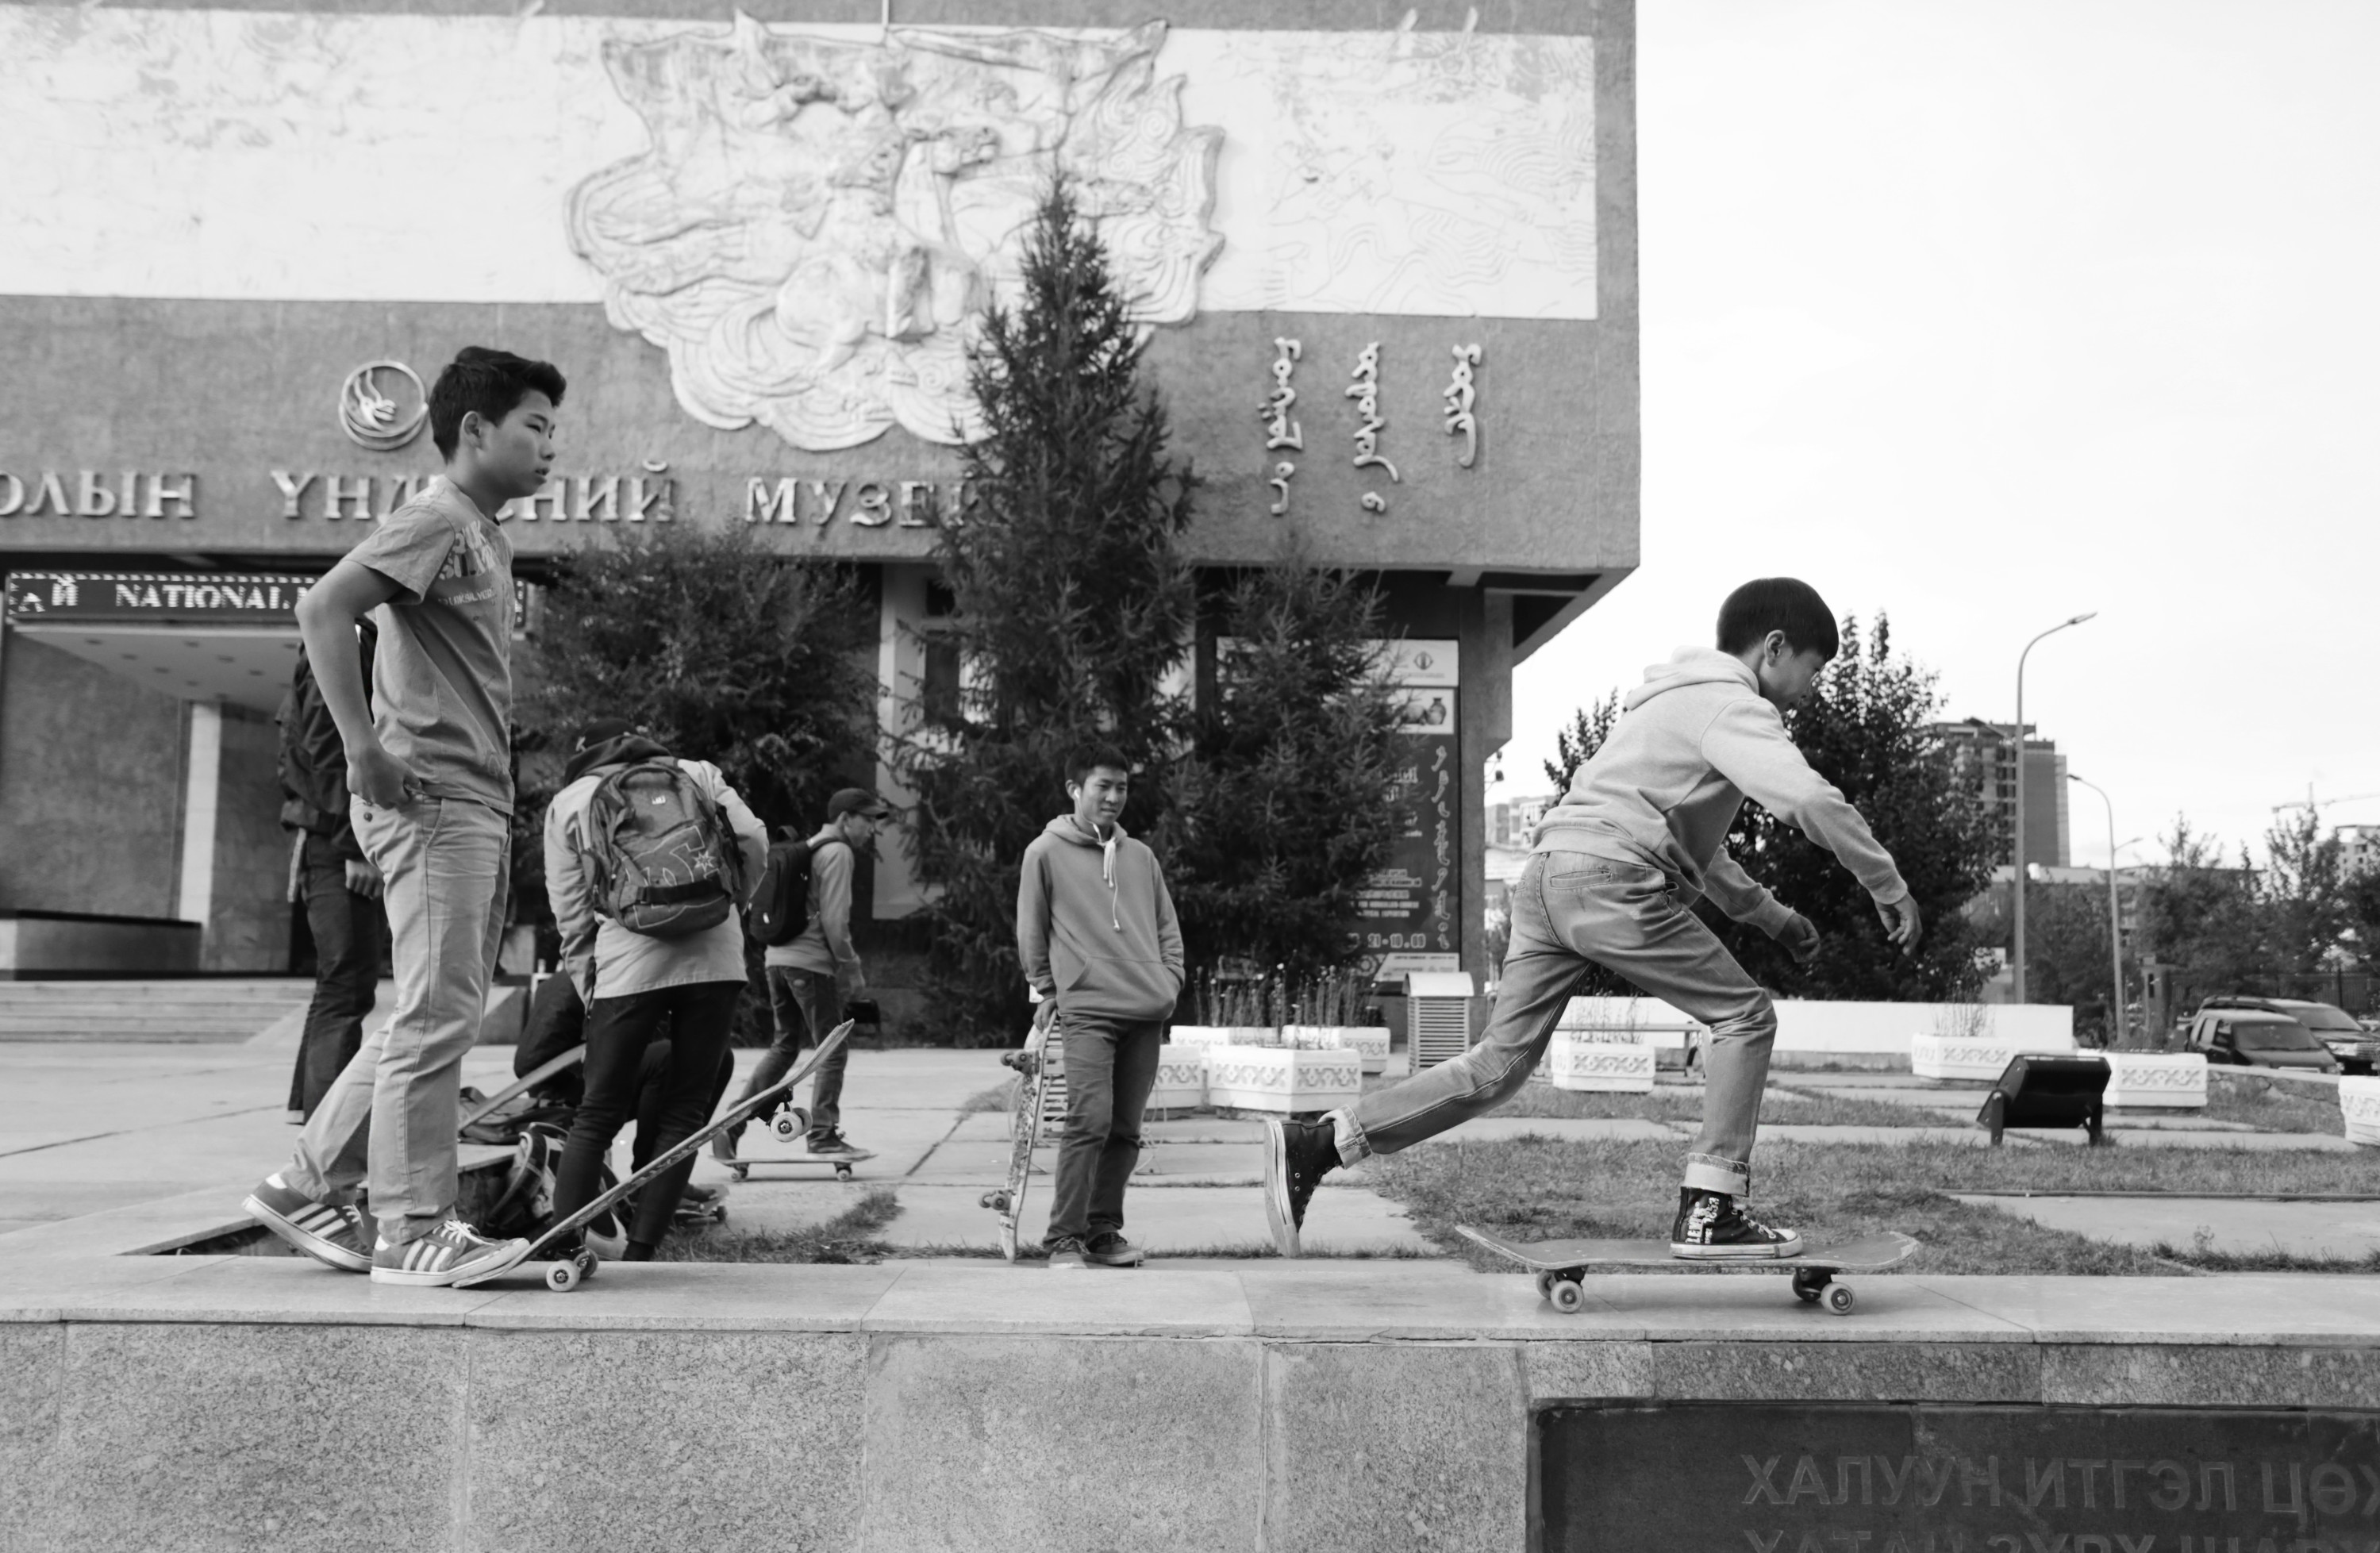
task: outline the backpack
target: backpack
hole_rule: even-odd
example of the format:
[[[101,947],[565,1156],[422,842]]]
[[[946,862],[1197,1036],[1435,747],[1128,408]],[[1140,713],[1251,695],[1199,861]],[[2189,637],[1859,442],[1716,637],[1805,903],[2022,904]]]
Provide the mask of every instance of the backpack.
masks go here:
[[[740,895],[740,851],[722,814],[691,775],[674,760],[652,759],[624,766],[603,778],[589,799],[581,836],[597,912],[629,930],[660,939],[685,938],[727,919]]]
[[[765,946],[780,946],[793,942],[807,929],[812,852],[807,840],[787,838],[771,845],[748,918],[753,937]]]

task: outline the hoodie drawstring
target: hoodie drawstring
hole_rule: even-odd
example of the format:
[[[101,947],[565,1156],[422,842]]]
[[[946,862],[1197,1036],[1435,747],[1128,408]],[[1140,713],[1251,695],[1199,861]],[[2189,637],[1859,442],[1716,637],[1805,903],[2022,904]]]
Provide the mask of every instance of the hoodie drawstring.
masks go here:
[[[1116,828],[1111,827],[1108,836],[1102,842],[1102,875],[1111,895],[1111,924],[1118,932],[1123,930],[1118,902],[1114,866],[1115,852],[1119,832]]]

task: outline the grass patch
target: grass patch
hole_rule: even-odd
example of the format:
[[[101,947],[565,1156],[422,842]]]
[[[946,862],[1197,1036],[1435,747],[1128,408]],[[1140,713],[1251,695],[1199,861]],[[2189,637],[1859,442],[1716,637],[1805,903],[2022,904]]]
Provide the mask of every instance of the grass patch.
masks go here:
[[[862,1264],[877,1262],[892,1253],[893,1247],[871,1237],[902,1212],[896,1195],[891,1189],[871,1189],[854,1205],[831,1219],[788,1231],[745,1231],[728,1224],[708,1226],[692,1232],[673,1232],[657,1250],[657,1260],[682,1262]]]
[[[1014,1080],[1009,1080],[975,1094],[963,1102],[958,1109],[960,1114],[1005,1111],[1013,1108],[1015,1099]]]
[[[1573,1092],[1533,1081],[1519,1094],[1487,1114],[1502,1117],[1561,1119],[1605,1119],[1643,1118],[1694,1126],[1702,1119],[1704,1100],[1702,1087],[1658,1084],[1650,1094]],[[1764,1124],[1840,1125],[1909,1127],[1961,1125],[1952,1120],[1921,1110],[1877,1102],[1832,1097],[1780,1094],[1772,1088],[1765,1097],[1760,1117]],[[1964,1092],[1944,1092],[1945,1105],[1959,1105],[1966,1098]],[[1381,1081],[1366,1080],[1367,1089]]]
[[[2209,1067],[2208,1106],[2195,1113],[2214,1120],[2244,1123],[2265,1131],[2325,1134],[2344,1136],[2344,1122],[2335,1093],[2228,1068]]]
[[[1892,1229],[1925,1243],[1907,1270],[1925,1273],[2140,1275],[2175,1273],[2175,1261],[2216,1268],[2220,1262],[2190,1250],[2147,1250],[2096,1242],[1951,1197],[1958,1192],[2062,1193],[2133,1190],[2180,1196],[2202,1193],[2350,1193],[2369,1190],[2369,1164],[2350,1157],[2068,1148],[1980,1149],[1946,1144],[1890,1146],[1802,1145],[1779,1142],[1762,1147],[1755,1169],[1756,1205],[1765,1217],[1828,1242]],[[1406,1206],[1422,1233],[1478,1268],[1495,1268],[1500,1262],[1451,1232],[1458,1221],[1519,1240],[1567,1237],[1666,1238],[1676,1207],[1678,1146],[1659,1143],[1517,1139],[1500,1142],[1443,1142],[1366,1161],[1366,1183]],[[2337,1268],[2337,1263],[2292,1262],[2290,1268]],[[1327,1238],[1327,1218],[1314,1231]]]

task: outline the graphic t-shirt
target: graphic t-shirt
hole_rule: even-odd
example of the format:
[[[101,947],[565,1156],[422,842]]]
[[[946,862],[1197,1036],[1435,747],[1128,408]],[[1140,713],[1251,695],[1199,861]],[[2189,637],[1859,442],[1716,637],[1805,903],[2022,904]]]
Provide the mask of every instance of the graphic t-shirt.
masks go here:
[[[372,672],[375,730],[389,753],[418,774],[428,795],[482,803],[508,816],[513,803],[507,726],[510,702],[509,652],[514,601],[510,541],[468,496],[443,476],[433,479],[419,496],[389,515],[346,557],[395,583],[399,596],[373,612],[380,637]]]

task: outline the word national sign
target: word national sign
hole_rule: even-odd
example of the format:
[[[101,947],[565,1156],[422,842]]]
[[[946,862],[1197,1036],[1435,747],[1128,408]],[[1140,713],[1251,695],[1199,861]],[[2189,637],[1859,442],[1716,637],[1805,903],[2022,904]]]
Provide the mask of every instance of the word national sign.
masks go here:
[[[71,477],[55,468],[18,474],[0,469],[0,518],[27,517],[93,518],[129,517],[195,519],[197,516],[198,480],[196,474],[128,470],[119,471],[77,469]]]

